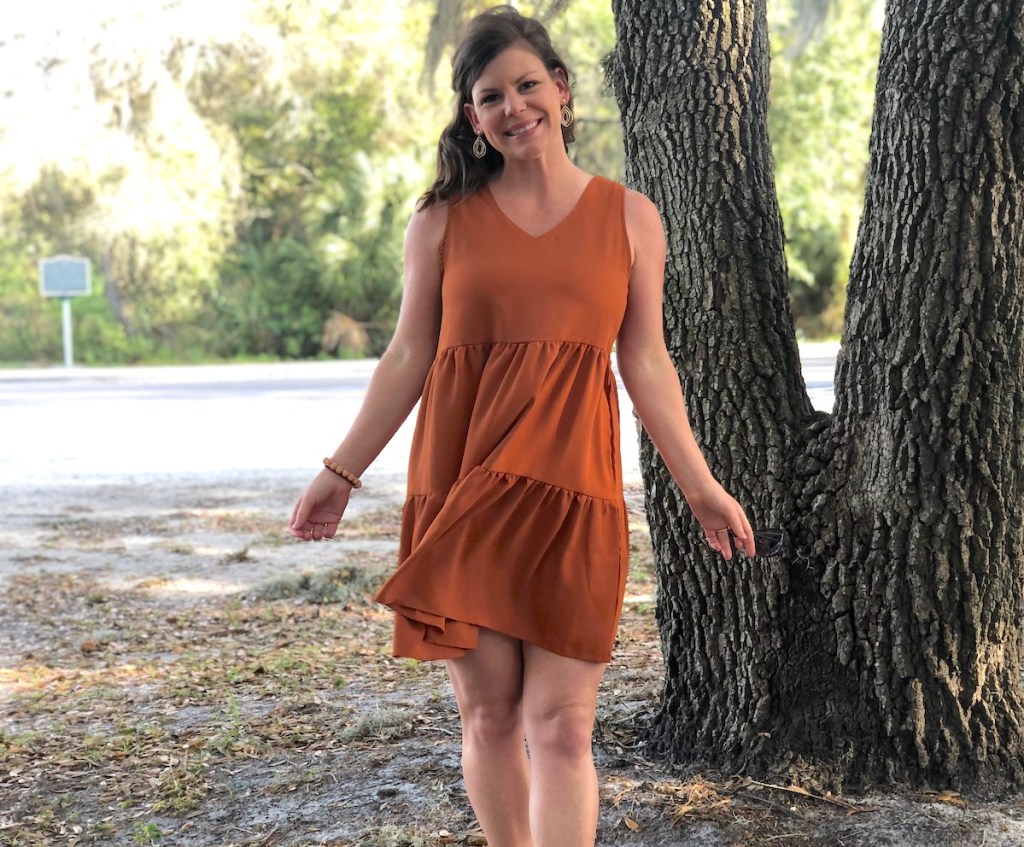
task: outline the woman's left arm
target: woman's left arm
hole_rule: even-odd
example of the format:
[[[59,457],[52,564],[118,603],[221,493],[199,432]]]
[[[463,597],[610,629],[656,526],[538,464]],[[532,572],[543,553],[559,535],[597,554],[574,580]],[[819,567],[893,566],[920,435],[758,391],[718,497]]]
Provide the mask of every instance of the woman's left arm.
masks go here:
[[[641,421],[700,524],[711,547],[730,559],[732,551],[726,530],[732,530],[740,547],[751,557],[756,552],[753,533],[742,507],[715,480],[692,433],[678,377],[664,344],[662,303],[666,249],[664,231],[658,211],[650,200],[637,192],[627,190],[625,205],[626,226],[633,256],[626,313],[617,339],[617,359],[619,372]]]

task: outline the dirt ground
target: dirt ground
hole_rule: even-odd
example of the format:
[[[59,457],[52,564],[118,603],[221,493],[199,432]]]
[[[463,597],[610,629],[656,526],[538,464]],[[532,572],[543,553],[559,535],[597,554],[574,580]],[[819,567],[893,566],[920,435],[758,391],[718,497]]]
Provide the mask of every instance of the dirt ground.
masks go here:
[[[0,489],[0,845],[128,845],[432,847],[443,844],[485,845],[466,798],[459,771],[459,729],[454,701],[440,665],[391,659],[389,614],[369,601],[397,549],[401,478],[369,475],[338,540],[318,546],[291,541],[283,524],[303,477],[277,474],[246,479],[147,477],[113,483]],[[983,805],[952,794],[825,797],[803,794],[799,786],[771,786],[743,777],[675,770],[646,760],[636,727],[656,708],[661,666],[652,602],[654,588],[640,491],[630,489],[633,568],[618,646],[601,691],[595,748],[603,798],[598,845],[917,847],[1024,847],[1024,802]]]

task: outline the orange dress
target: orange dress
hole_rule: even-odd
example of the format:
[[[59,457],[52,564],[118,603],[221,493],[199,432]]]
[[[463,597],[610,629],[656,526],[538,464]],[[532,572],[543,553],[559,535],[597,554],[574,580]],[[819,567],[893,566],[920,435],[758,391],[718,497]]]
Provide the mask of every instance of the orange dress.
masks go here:
[[[455,658],[476,647],[479,627],[491,629],[568,657],[595,662],[609,661],[623,601],[628,562],[628,534],[622,486],[616,382],[610,366],[610,353],[624,316],[631,262],[624,220],[624,187],[594,176],[573,211],[540,237],[528,235],[503,214],[487,187],[450,208],[442,248],[442,315],[438,351],[425,383],[412,444],[397,569],[376,597],[395,611],[394,654],[419,659]]]

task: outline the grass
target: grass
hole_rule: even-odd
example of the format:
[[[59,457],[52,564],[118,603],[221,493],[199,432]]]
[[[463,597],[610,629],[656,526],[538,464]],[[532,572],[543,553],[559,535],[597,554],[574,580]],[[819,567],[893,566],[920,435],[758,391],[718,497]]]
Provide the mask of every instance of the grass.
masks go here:
[[[140,821],[135,821],[133,828],[133,843],[137,845],[148,845],[157,843],[162,837],[162,833],[158,825],[154,823],[144,823]]]
[[[414,715],[408,711],[393,708],[377,710],[360,718],[357,722],[342,733],[341,740],[347,743],[369,740],[390,741],[408,737],[413,734],[414,720]]]
[[[386,577],[384,571],[368,571],[346,566],[318,573],[307,572],[273,581],[261,589],[258,596],[266,600],[277,600],[289,598],[302,599],[310,603],[323,604],[362,601],[376,593]]]

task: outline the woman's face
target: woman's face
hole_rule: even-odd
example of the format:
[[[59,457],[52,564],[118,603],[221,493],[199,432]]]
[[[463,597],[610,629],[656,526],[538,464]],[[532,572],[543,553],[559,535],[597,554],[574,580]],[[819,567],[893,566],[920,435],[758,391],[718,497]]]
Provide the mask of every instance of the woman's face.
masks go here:
[[[551,74],[537,55],[525,47],[513,45],[500,53],[486,66],[472,88],[472,101],[464,106],[465,112],[475,132],[482,131],[489,145],[498,150],[506,159],[532,159],[555,149],[564,150],[560,121],[561,106],[570,98],[568,83],[558,74]]]

